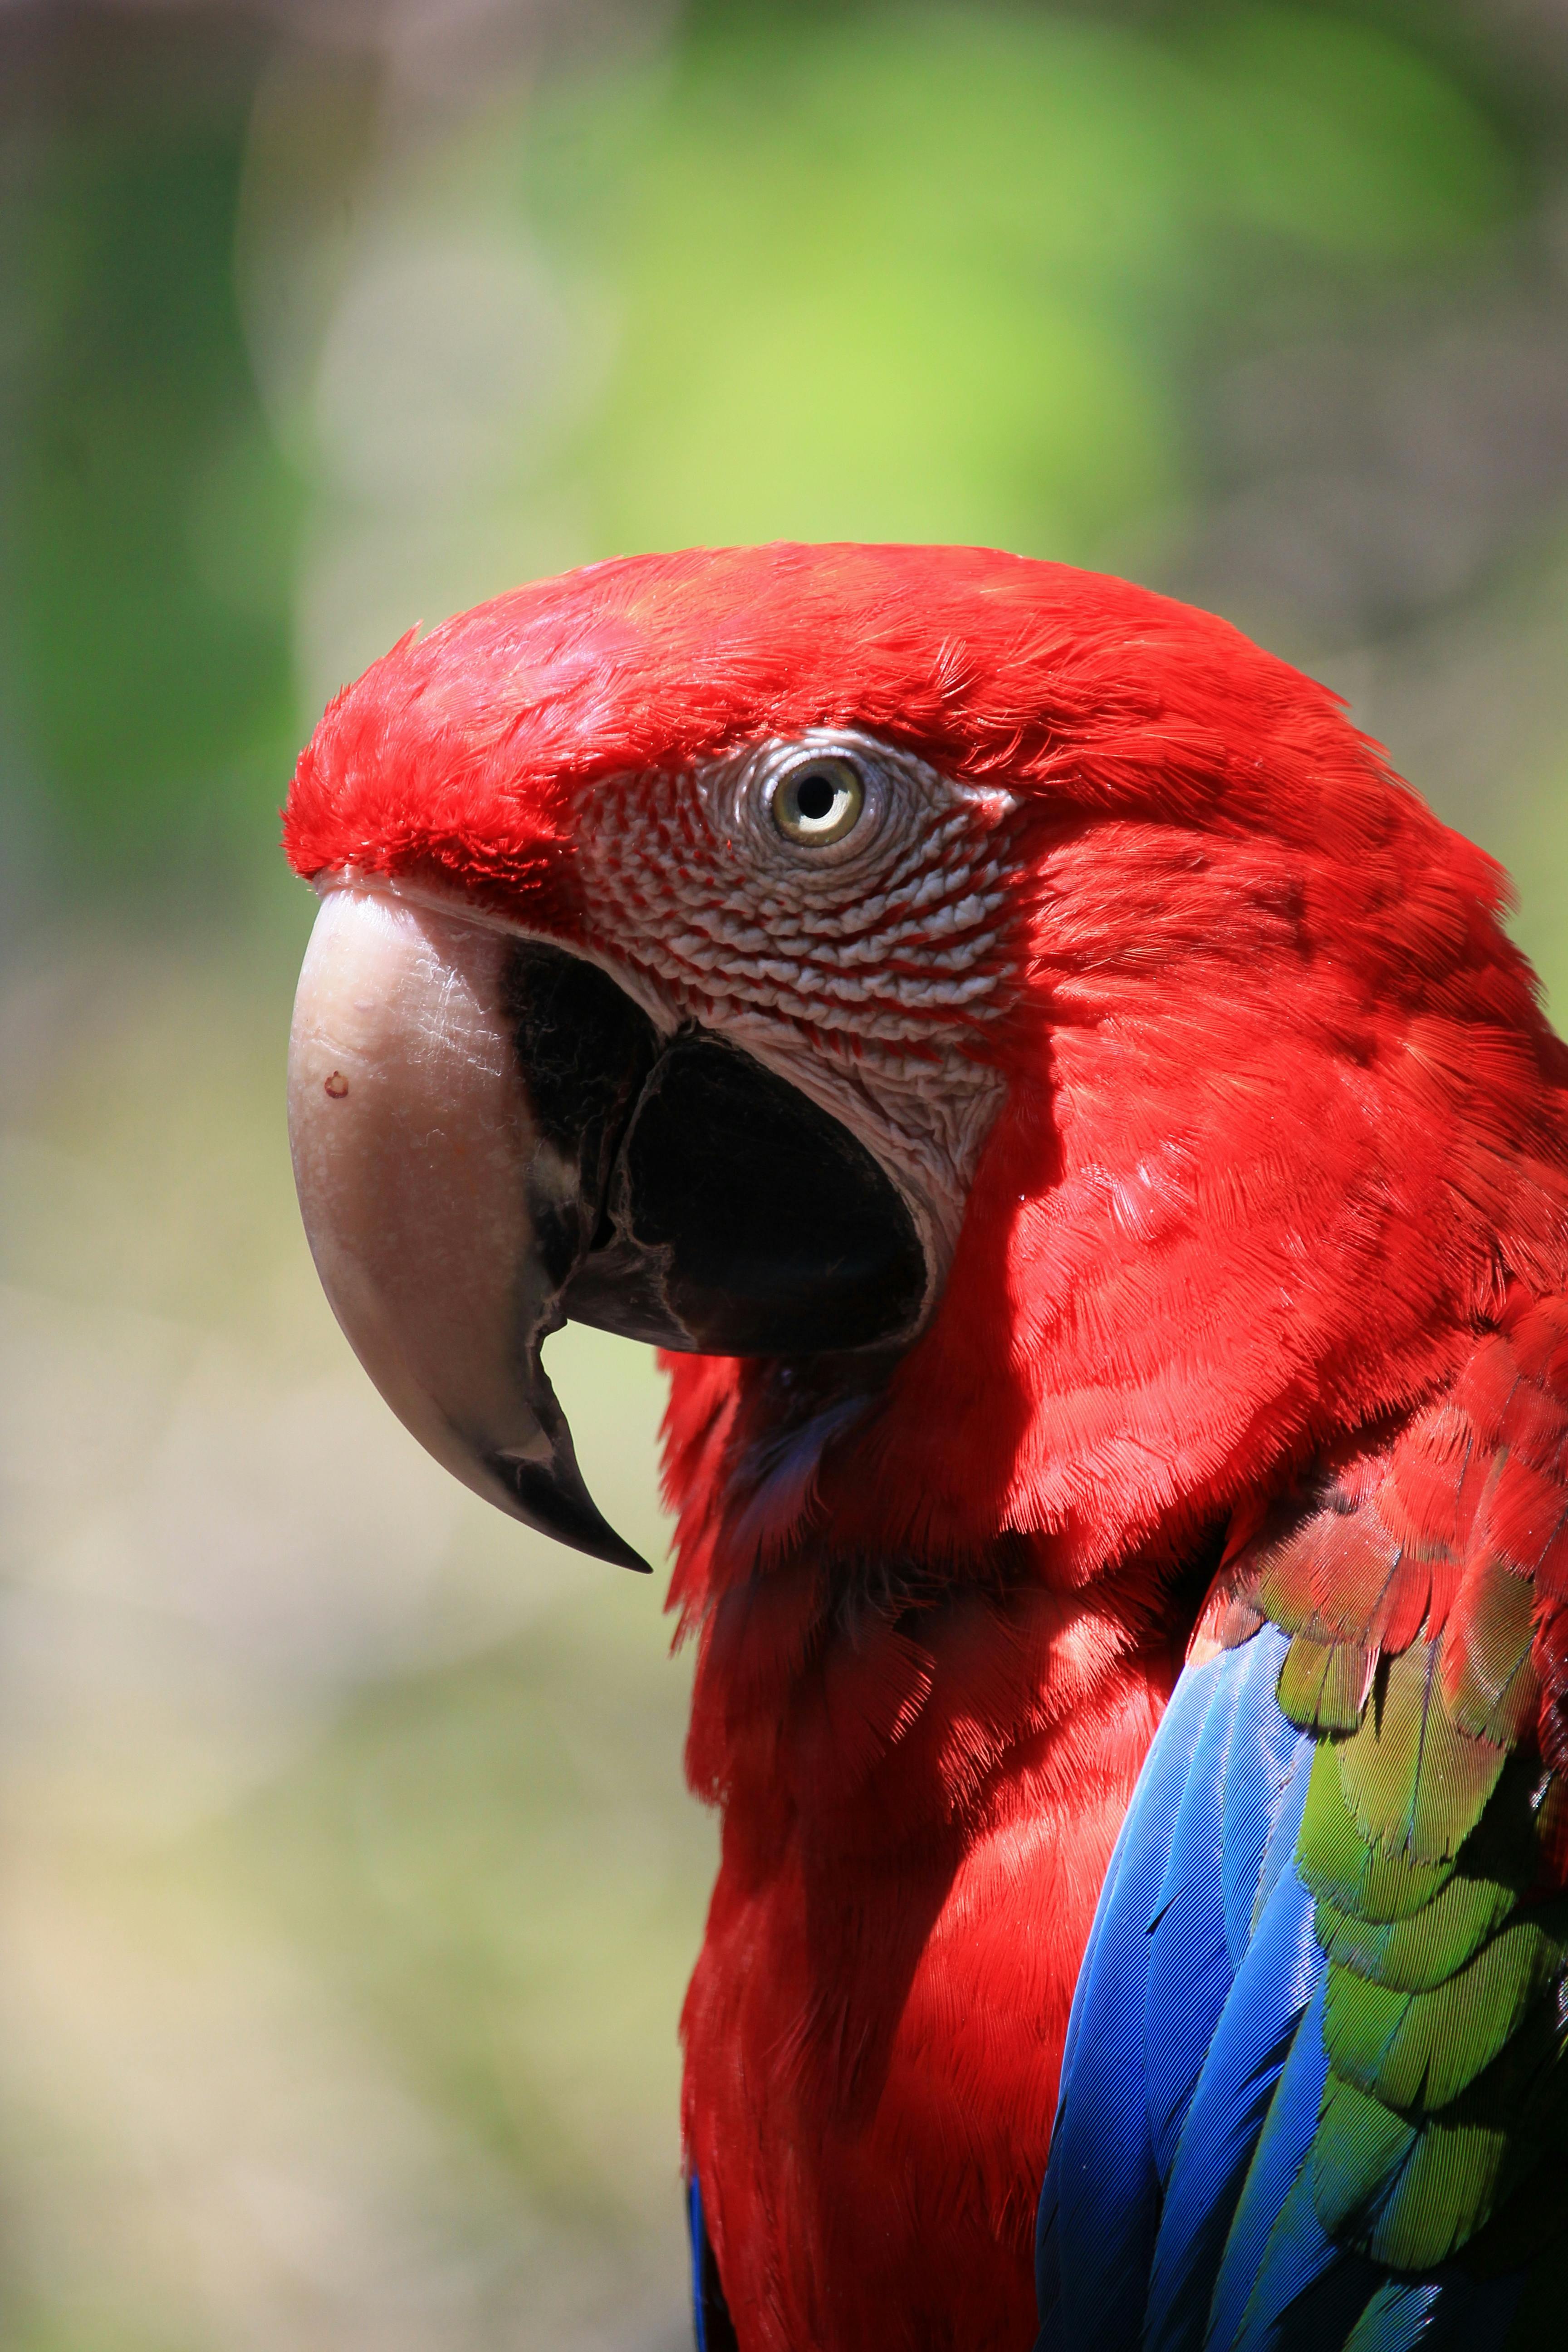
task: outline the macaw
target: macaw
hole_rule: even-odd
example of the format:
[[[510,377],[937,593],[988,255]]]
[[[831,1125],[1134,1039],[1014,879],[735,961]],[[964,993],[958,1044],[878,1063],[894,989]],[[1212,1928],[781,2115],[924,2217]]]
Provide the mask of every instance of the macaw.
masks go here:
[[[721,1864],[685,2011],[683,2117],[699,2344],[708,2352],[1490,2352],[1568,2340],[1555,2278],[1568,2186],[1568,1064],[1501,923],[1506,877],[1431,815],[1331,693],[1215,618],[1116,580],[973,549],[790,545],[620,559],[518,591],[399,644],[332,703],[300,762],[285,816],[288,856],[321,896],[289,1048],[294,1165],[317,1265],[346,1334],[390,1402],[439,1460],[507,1511],[601,1559],[642,1566],[588,1496],[540,1349],[569,1317],[663,1349],[679,1630],[698,1644],[688,1773],[722,1818]]]

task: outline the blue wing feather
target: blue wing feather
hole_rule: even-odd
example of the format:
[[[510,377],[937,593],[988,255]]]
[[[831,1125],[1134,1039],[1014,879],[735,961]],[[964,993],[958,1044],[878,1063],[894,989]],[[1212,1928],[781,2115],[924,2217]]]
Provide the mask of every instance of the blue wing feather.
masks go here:
[[[1223,1810],[1221,1800],[1232,1733],[1247,1662],[1237,1650],[1216,1658],[1215,1684],[1192,1756],[1175,1816],[1170,1853],[1149,1926],[1149,1960],[1144,1996],[1144,2094],[1155,2166],[1162,2179],[1168,2173],[1187,2106],[1234,1976],[1226,1938],[1222,1875]]]
[[[1084,2004],[1070,2024],[1066,2058],[1083,2094],[1058,2119],[1053,2150],[1048,2212],[1043,2210],[1037,2239],[1042,2308],[1041,2352],[1114,2352],[1137,2339],[1147,2270],[1158,2220],[1158,2187],[1144,2095],[1142,2032],[1106,2034],[1084,2021],[1104,2014],[1142,2023],[1149,1962],[1148,1927],[1164,1876],[1181,1792],[1217,1675],[1206,1671],[1183,1679],[1164,1717],[1111,1859],[1079,1980]],[[1092,2276],[1074,2263],[1058,2274],[1053,2248],[1098,2242],[1105,2256]]]
[[[1241,1962],[1206,2053],[1166,2183],[1150,2287],[1146,2338],[1150,2352],[1194,2352],[1203,2345],[1215,2279],[1267,2109],[1304,2012],[1323,1973],[1324,1961],[1313,1931],[1311,1901],[1293,1872],[1277,1876],[1250,1945]],[[1293,1841],[1310,1769],[1310,1742],[1307,1740],[1291,1780],[1280,1793],[1280,1831]],[[1261,1850],[1254,1880],[1263,1877]]]
[[[1233,1970],[1240,1970],[1261,1914],[1293,1849],[1305,1792],[1303,1778],[1293,1813],[1286,1820],[1285,1798],[1293,1781],[1300,1776],[1306,1747],[1301,1734],[1283,1715],[1277,1703],[1278,1655],[1275,1643],[1253,1641],[1237,1653],[1245,1662],[1221,1799],[1223,1813],[1221,1874],[1227,1948]]]
[[[1313,1903],[1292,1862],[1317,1739],[1287,1721],[1275,1696],[1289,1637],[1268,1624],[1250,1641],[1183,1675],[1145,1768],[1110,1865],[1075,1999],[1037,2242],[1042,2326],[1037,2352],[1500,2352],[1521,2290],[1517,2275],[1481,2281],[1454,2269],[1425,2280],[1402,2280],[1331,2241],[1320,2224],[1304,2164],[1315,2136],[1327,2067],[1323,2039],[1325,1962],[1313,1930]]]
[[[1268,2194],[1255,2200],[1248,2219],[1255,2227],[1268,2220],[1280,2176],[1289,2175],[1289,2187],[1276,2207],[1254,2278],[1235,2281],[1235,2287],[1250,2288],[1239,2326],[1231,2338],[1216,2327],[1210,2341],[1229,2344],[1235,2352],[1276,2352],[1310,2342],[1314,2351],[1341,2343],[1382,2277],[1372,2266],[1358,2263],[1327,2235],[1318,2220],[1304,2160],[1317,2126],[1317,2094],[1310,2101],[1295,2100],[1290,2112],[1269,2117],[1259,2149]],[[1347,2270],[1365,2273],[1336,2332],[1331,2329],[1322,2288],[1329,2285],[1335,2299],[1345,2292]],[[1321,2043],[1321,2012],[1315,2005],[1298,2041]]]

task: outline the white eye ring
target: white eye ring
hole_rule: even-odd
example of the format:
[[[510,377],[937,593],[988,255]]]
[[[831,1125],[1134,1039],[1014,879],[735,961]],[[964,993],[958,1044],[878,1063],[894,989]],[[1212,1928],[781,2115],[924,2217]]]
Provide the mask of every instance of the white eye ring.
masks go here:
[[[858,823],[866,806],[866,786],[854,761],[838,754],[819,754],[800,761],[779,779],[770,797],[770,811],[775,828],[788,840],[805,847],[824,847],[842,841]]]

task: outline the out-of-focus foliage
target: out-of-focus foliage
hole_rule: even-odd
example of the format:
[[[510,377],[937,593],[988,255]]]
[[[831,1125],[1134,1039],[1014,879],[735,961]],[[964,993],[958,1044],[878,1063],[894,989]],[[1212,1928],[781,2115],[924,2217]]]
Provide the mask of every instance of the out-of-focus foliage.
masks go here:
[[[1451,260],[1508,215],[1519,194],[1508,153],[1480,110],[1435,68],[1379,33],[1295,10],[1238,9],[1180,41],[1039,14],[907,7],[850,16],[814,32],[723,19],[673,73],[649,74],[611,106],[591,83],[563,122],[549,109],[529,142],[537,217],[588,226],[578,249],[613,289],[620,332],[607,390],[581,456],[593,491],[595,548],[794,536],[961,540],[1087,562],[1189,505],[1195,490],[1185,380],[1195,349],[1274,247],[1352,272]]]
[[[579,93],[574,145],[541,155],[542,216],[585,196],[601,215],[585,247],[616,293],[620,327],[611,380],[581,452],[605,545],[787,536],[972,540],[1083,558],[1118,521],[1165,507],[1185,488],[1163,345],[1192,299],[1195,266],[1182,77],[1142,41],[1026,17],[918,14],[845,23],[814,38],[749,40],[732,31],[701,47],[674,85],[655,81],[607,121]]]
[[[1363,16],[1268,5],[1238,5],[1215,14],[1198,13],[1179,47],[1205,84],[1206,134],[1216,201],[1235,217],[1333,266],[1387,269],[1391,265],[1442,265],[1514,214],[1524,194],[1519,167],[1483,107],[1438,60]]]
[[[265,426],[240,331],[232,272],[233,226],[248,117],[247,91],[167,93],[143,80],[132,105],[114,104],[92,119],[34,124],[31,168],[3,218],[20,341],[8,422],[5,621],[16,730],[42,780],[62,856],[153,866],[191,833],[220,836],[277,782],[295,725],[289,623],[298,490]]]
[[[0,1796],[8,1893],[0,1952],[0,2331],[25,2352],[495,2352],[495,2347],[671,2347],[682,2339],[675,2021],[712,1862],[712,1831],[679,1780],[685,1679],[648,1587],[536,1542],[457,1490],[390,1422],[331,1325],[297,1228],[282,1133],[280,1071],[291,974],[310,908],[277,861],[274,810],[322,698],[405,629],[534,574],[626,547],[781,533],[975,539],[1122,569],[1219,608],[1338,686],[1437,806],[1517,866],[1522,936],[1568,1002],[1568,35],[1557,0],[906,5],[806,0],[12,0],[0,30]],[[552,1345],[592,1486],[616,1524],[657,1558],[656,1377],[639,1351],[573,1331]]]

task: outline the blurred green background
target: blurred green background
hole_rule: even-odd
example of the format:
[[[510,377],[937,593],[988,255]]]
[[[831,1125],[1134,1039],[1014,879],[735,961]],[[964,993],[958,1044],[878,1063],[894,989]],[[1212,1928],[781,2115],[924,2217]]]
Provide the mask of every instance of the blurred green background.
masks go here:
[[[784,534],[981,540],[1126,572],[1220,610],[1337,686],[1439,809],[1515,866],[1521,936],[1568,1004],[1568,9],[1562,0],[1388,0],[1371,5],[870,6],[825,0],[264,0],[205,6],[11,2],[0,13],[0,992],[4,1567],[0,1648],[0,2339],[26,2352],[472,2352],[564,2346],[668,2352],[684,2339],[674,2024],[713,1862],[712,1828],[680,1790],[685,1667],[669,1662],[658,1591],[531,1540],[457,1490],[405,1441],[346,1357],[296,1230],[280,1074],[293,973],[312,909],[276,856],[276,805],[322,699],[400,633],[526,577],[626,548]],[[637,1350],[567,1332],[554,1356],[593,1487],[618,1526],[657,1557],[655,1375]]]

